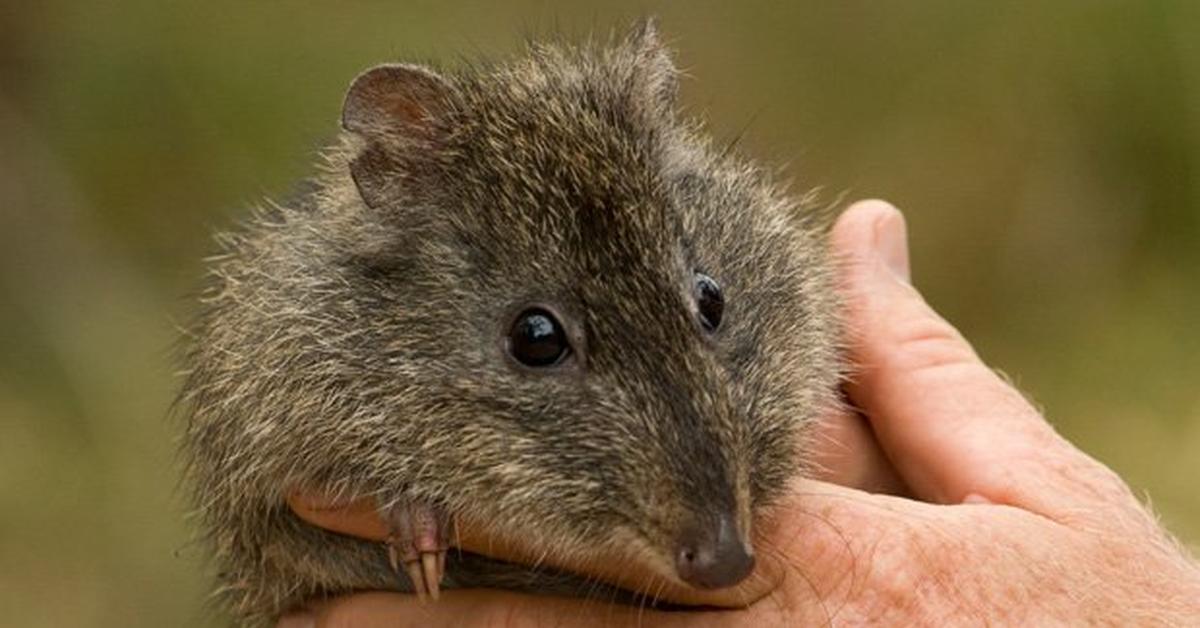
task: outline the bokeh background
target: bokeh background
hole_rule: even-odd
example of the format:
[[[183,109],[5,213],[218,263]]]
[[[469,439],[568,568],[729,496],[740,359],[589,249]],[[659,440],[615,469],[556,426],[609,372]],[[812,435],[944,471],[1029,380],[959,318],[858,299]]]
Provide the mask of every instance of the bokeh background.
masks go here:
[[[212,625],[198,549],[189,544],[173,451],[177,428],[166,415],[177,384],[173,354],[180,322],[186,320],[213,228],[231,224],[247,205],[286,192],[334,131],[343,90],[358,71],[379,61],[513,54],[527,34],[605,32],[654,13],[688,73],[683,102],[725,140],[741,134],[743,149],[783,168],[801,191],[820,185],[827,201],[882,195],[905,209],[911,223],[916,281],[934,305],[971,337],[983,355],[1038,400],[1061,431],[1115,469],[1152,500],[1167,525],[1189,543],[1200,542],[1200,19],[1200,3],[1144,0],[1059,2],[633,2],[301,2],[6,0],[0,3],[0,611],[11,626],[125,626]]]

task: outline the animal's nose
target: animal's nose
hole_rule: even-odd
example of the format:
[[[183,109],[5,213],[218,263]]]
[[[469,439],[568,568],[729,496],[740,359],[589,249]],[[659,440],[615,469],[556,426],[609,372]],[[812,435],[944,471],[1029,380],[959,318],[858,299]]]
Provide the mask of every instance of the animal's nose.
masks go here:
[[[731,515],[724,514],[712,519],[708,519],[705,525],[691,526],[679,538],[676,554],[676,572],[682,580],[698,588],[711,589],[728,587],[738,583],[748,576],[753,568],[755,561],[752,549],[743,542]]]

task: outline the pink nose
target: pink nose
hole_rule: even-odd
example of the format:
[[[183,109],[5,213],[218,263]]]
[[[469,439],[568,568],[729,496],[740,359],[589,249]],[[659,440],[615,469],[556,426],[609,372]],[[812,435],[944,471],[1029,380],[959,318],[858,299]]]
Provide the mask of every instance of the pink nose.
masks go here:
[[[752,549],[744,543],[730,515],[720,515],[715,520],[709,519],[705,525],[688,528],[679,538],[676,554],[676,569],[680,578],[695,587],[705,589],[723,588],[737,584],[747,577],[754,567],[755,561]]]

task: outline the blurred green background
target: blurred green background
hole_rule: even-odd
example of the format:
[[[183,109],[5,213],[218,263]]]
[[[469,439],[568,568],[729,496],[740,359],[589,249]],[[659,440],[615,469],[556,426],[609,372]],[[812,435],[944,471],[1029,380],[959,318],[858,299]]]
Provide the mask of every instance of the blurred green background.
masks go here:
[[[177,428],[165,416],[177,384],[173,354],[179,321],[186,320],[213,228],[230,224],[246,205],[281,194],[313,164],[318,147],[334,133],[342,92],[356,72],[379,61],[511,54],[527,34],[606,32],[644,14],[657,14],[687,73],[683,102],[725,139],[744,132],[747,152],[782,165],[800,190],[821,185],[826,199],[884,196],[906,209],[912,234],[916,280],[935,306],[974,340],[983,355],[1038,400],[1059,428],[1149,496],[1169,527],[1192,545],[1200,540],[1200,51],[1200,3],[1190,2],[691,2],[687,3],[477,2],[21,2],[0,3],[0,603],[6,626],[211,625],[198,549],[189,545],[173,452]]]

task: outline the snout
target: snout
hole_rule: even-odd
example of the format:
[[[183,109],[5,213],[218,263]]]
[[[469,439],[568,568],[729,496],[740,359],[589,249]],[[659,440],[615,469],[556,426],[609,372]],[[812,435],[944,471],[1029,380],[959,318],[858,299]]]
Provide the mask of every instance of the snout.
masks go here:
[[[678,576],[685,582],[700,589],[715,589],[733,586],[746,578],[754,568],[755,560],[752,547],[745,541],[732,515],[722,514],[713,517],[707,517],[697,524],[687,527],[679,537],[676,548],[676,568]]]

